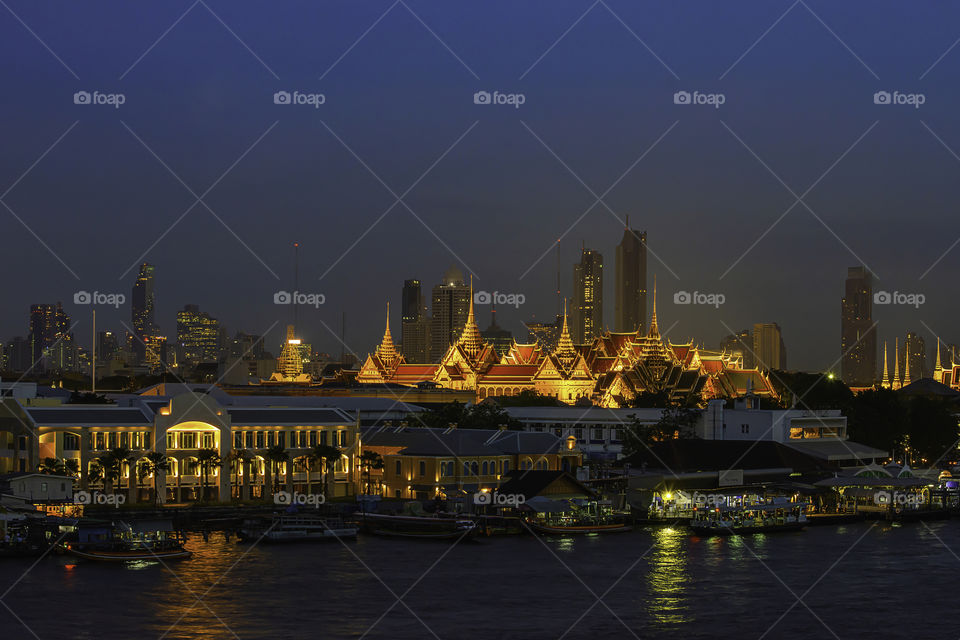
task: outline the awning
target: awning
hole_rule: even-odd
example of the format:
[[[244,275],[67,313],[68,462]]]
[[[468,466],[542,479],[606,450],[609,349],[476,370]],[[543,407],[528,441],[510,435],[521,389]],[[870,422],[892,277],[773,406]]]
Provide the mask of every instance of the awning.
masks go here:
[[[568,512],[572,510],[571,505],[565,501],[553,500],[538,496],[524,502],[523,506],[539,513],[555,513]]]

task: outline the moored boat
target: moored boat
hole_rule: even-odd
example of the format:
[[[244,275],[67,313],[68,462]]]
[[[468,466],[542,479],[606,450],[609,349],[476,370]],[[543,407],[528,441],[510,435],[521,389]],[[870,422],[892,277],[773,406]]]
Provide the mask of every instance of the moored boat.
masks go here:
[[[180,535],[169,521],[148,521],[128,523],[122,522],[90,521],[82,521],[77,524],[75,538],[63,544],[62,551],[77,557],[90,560],[112,562],[153,561],[179,560],[191,557],[191,552],[184,548]]]
[[[805,513],[808,503],[781,502],[772,502],[749,505],[722,506],[694,509],[694,514],[689,526],[697,534],[710,536],[721,535],[767,533],[802,530],[808,523]]]
[[[460,517],[391,515],[374,513],[356,513],[358,523],[364,532],[380,536],[428,539],[449,539],[463,537],[471,537],[479,532],[476,523],[469,519]]]
[[[238,532],[241,540],[256,540],[270,543],[316,541],[332,541],[343,538],[356,538],[358,531],[357,526],[337,518],[329,518],[306,515],[276,515],[271,518],[250,519],[245,521]]]
[[[553,525],[546,523],[539,523],[535,521],[530,521],[531,528],[538,533],[550,535],[566,535],[589,534],[612,533],[632,531],[632,526],[626,523],[609,522],[583,523],[557,524]]]

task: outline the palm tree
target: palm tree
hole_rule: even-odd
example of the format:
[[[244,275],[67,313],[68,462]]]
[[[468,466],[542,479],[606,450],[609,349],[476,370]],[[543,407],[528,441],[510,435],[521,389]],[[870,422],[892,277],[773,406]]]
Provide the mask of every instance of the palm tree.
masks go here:
[[[337,461],[341,458],[342,454],[341,450],[333,446],[322,444],[318,444],[311,449],[307,456],[311,461],[320,463],[323,477],[322,480],[323,494],[326,498],[328,494],[328,485],[329,473],[333,468]]]
[[[104,479],[104,467],[98,457],[90,462],[88,466],[87,479],[88,486],[91,482],[95,483]]]
[[[202,479],[203,494],[200,501],[205,501],[208,493],[208,477],[211,470],[222,462],[218,451],[213,448],[206,448],[197,451],[197,458],[201,473]]]
[[[63,460],[53,457],[47,457],[42,460],[38,466],[38,472],[53,475],[65,475],[65,464]]]
[[[304,471],[306,475],[306,493],[308,494],[312,493],[310,489],[311,479],[310,473],[314,462],[309,456],[301,456],[293,459],[294,469]]]
[[[80,467],[79,460],[74,458],[68,458],[63,460],[64,464],[64,468],[67,475],[71,477],[75,477],[79,476],[80,471]]]
[[[363,471],[366,476],[365,493],[369,496],[371,480],[371,470],[379,470],[384,468],[384,462],[381,455],[376,452],[367,450],[362,453],[360,460]]]
[[[112,476],[116,477],[117,481],[116,490],[122,490],[122,479],[125,468],[129,470],[130,465],[135,462],[135,457],[130,450],[124,447],[117,447],[106,453],[109,463],[104,465],[112,470]],[[130,474],[130,479],[128,482],[128,490],[134,482],[133,474]]]
[[[267,450],[265,456],[270,464],[274,479],[278,479],[280,471],[282,465],[289,462],[289,455],[286,450],[282,445],[275,445]],[[274,488],[278,483],[275,480]]]
[[[115,457],[112,451],[100,455],[96,459],[101,469],[101,475],[103,480],[105,493],[112,493],[116,490],[121,474],[121,464],[119,459]]]
[[[233,449],[230,454],[231,466],[231,471],[235,478],[238,496],[240,499],[244,499],[244,492],[241,491],[240,478],[242,472],[244,486],[248,485],[248,475],[249,467],[247,466],[253,458],[253,454],[249,451],[245,449]]]
[[[147,469],[148,473],[153,475],[154,491],[154,500],[155,504],[160,504],[159,487],[159,476],[160,472],[167,473],[170,469],[170,461],[168,457],[162,453],[158,452],[150,452],[145,457],[143,466]]]

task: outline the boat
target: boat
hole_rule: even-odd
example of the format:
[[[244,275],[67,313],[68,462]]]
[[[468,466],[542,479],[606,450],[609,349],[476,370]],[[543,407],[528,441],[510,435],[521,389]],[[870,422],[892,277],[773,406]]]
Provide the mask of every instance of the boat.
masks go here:
[[[553,524],[534,521],[529,522],[531,528],[538,533],[549,535],[564,535],[593,534],[627,532],[632,530],[632,526],[626,523],[620,522],[604,522],[600,521],[593,523],[574,521],[568,524],[562,523]]]
[[[175,530],[169,521],[114,522],[87,520],[77,523],[75,535],[71,540],[63,543],[61,551],[77,557],[89,560],[112,562],[158,561],[177,560],[188,558],[193,554],[183,546],[180,534]]]
[[[782,502],[765,502],[763,503],[732,506],[700,507],[694,508],[693,518],[688,526],[697,534],[709,536],[718,535],[769,533],[784,531],[800,531],[808,524],[805,512],[810,503]]]
[[[270,543],[312,541],[331,541],[343,538],[356,538],[359,528],[338,518],[329,518],[307,515],[275,515],[271,518],[266,517],[245,520],[238,532],[241,540],[252,540]]]
[[[379,536],[427,539],[450,539],[464,537],[470,537],[479,533],[476,523],[470,519],[454,516],[449,517],[424,515],[422,516],[392,515],[373,513],[357,513],[356,517],[361,528],[364,532]]]

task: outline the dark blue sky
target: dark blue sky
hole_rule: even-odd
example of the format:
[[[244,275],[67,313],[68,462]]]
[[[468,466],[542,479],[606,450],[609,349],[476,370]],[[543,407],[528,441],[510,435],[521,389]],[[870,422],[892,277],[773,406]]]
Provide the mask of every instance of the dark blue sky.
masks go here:
[[[193,2],[9,2],[0,11],[3,99],[0,103],[0,195],[69,129],[68,133],[2,199],[31,230],[0,206],[5,270],[0,336],[25,335],[29,304],[62,300],[77,321],[81,343],[89,343],[89,311],[71,303],[77,289],[129,292],[140,257],[157,265],[158,321],[172,338],[176,309],[195,302],[235,329],[258,333],[289,320],[289,309],[272,305],[273,291],[292,288],[292,241],[301,242],[300,290],[324,293],[326,305],[300,312],[303,337],[324,349],[340,351],[331,329],[347,311],[347,344],[363,356],[382,333],[384,301],[398,303],[402,279],[415,277],[432,287],[451,263],[475,274],[477,289],[525,294],[525,306],[500,312],[500,323],[522,335],[521,320],[553,314],[556,257],[538,258],[563,234],[565,287],[581,240],[604,254],[607,266],[606,321],[612,325],[614,257],[625,217],[650,234],[649,274],[659,277],[661,324],[677,342],[691,336],[713,347],[731,329],[774,320],[783,327],[791,367],[822,370],[839,358],[839,308],[846,268],[862,260],[879,276],[878,289],[925,293],[923,307],[878,307],[881,340],[910,330],[959,342],[953,321],[960,309],[955,289],[960,248],[930,267],[959,237],[960,162],[944,145],[960,153],[960,46],[930,68],[960,37],[960,8],[939,2],[704,2],[544,1],[463,3],[424,1],[261,2],[212,0]],[[724,293],[722,308],[672,305],[676,290]],[[73,104],[73,93],[83,90],[125,94],[122,107]],[[523,106],[474,105],[473,93],[482,90],[525,94]],[[325,94],[321,108],[273,104],[278,90]],[[672,95],[678,91],[725,94],[723,106],[675,105]],[[876,91],[924,94],[922,107],[874,104]],[[121,331],[130,309],[98,313],[100,324]],[[357,158],[400,196],[449,150],[403,200],[379,221],[396,198]],[[199,196],[220,178],[201,203],[174,225],[196,198],[162,165],[160,159]],[[775,224],[796,199],[763,163],[799,196],[819,180],[803,201]],[[579,218],[644,153],[603,202]]]

